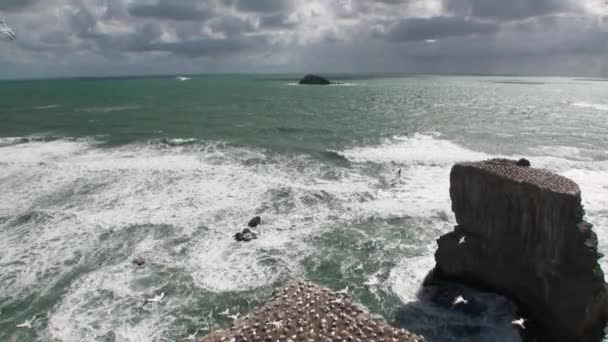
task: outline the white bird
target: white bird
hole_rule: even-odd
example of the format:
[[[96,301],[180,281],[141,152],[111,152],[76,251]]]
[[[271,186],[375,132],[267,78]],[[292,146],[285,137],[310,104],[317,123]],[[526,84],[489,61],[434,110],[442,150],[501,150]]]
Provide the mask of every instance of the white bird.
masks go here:
[[[0,21],[0,35],[2,35],[6,37],[11,41],[16,39],[17,38],[12,28],[8,27],[1,19]]]
[[[148,303],[159,303],[161,302],[165,295],[165,293],[163,292],[159,295],[157,295],[152,298],[147,298],[144,305]]]
[[[274,327],[278,329],[282,328],[282,320],[278,321],[274,321],[269,323],[269,325],[273,325]]]
[[[182,341],[191,340],[192,340],[192,341],[196,339],[196,333],[195,333],[193,334],[192,334],[188,336],[187,337],[182,339]]]
[[[466,237],[464,236],[462,236],[459,241],[458,243],[459,245],[462,244],[466,243]]]
[[[38,317],[36,314],[35,316],[31,318],[33,319],[27,320],[23,323],[16,325],[17,328],[25,328],[30,329],[32,328],[32,324]]]
[[[240,313],[237,312],[236,314],[232,315],[228,315],[227,317],[235,321],[237,320],[240,314]]]
[[[336,294],[338,294],[347,295],[348,293],[349,288],[347,285],[347,287],[343,289],[336,292]]]
[[[526,320],[522,318],[512,321],[512,324],[518,326],[522,329],[525,329],[525,325],[524,325]]]
[[[465,297],[459,296],[458,297],[457,296],[453,302],[453,306],[455,306],[461,304],[467,304],[468,302],[469,301],[463,298]]]
[[[220,314],[218,315],[227,316],[231,313],[230,312],[228,308],[222,312],[218,313]]]
[[[182,81],[187,81],[191,79],[192,78],[179,76],[177,78],[178,80],[184,82]]]

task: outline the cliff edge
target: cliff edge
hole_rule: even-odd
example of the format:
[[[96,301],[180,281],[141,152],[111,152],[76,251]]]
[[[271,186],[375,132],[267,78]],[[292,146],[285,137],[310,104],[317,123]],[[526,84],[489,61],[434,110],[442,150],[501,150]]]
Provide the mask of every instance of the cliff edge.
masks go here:
[[[375,318],[362,306],[352,303],[347,294],[332,291],[326,288],[320,287],[308,282],[297,282],[274,292],[272,299],[267,303],[248,315],[236,321],[227,329],[216,331],[202,338],[199,342],[258,341],[270,342],[275,341],[368,341],[425,342],[424,338],[411,333],[405,330],[392,327],[383,320]]]
[[[435,254],[436,266],[429,279],[446,279],[459,281],[501,293],[516,301],[536,328],[539,339],[550,341],[576,341],[602,330],[608,317],[608,297],[603,273],[597,261],[602,256],[597,250],[597,237],[590,224],[584,221],[584,211],[581,204],[581,192],[577,184],[566,178],[547,171],[528,167],[529,163],[503,159],[494,159],[485,161],[461,163],[454,166],[450,176],[450,196],[457,223],[455,230],[438,239],[438,248]]]

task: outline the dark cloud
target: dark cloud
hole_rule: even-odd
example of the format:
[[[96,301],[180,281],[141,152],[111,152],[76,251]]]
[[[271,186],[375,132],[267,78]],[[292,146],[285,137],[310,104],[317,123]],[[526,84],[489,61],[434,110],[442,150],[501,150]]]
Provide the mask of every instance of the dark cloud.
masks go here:
[[[245,12],[268,13],[290,11],[288,10],[292,9],[294,4],[292,0],[224,0],[224,3],[235,6],[239,10]]]
[[[480,18],[507,19],[508,20],[528,18],[547,15],[551,14],[575,12],[580,11],[580,6],[584,0],[444,0],[444,4],[447,9],[457,15],[468,16],[472,16]]]
[[[264,15],[260,17],[260,28],[265,29],[290,29],[295,27],[296,25],[294,22],[290,22],[288,16],[282,13],[277,13],[279,14]]]
[[[12,12],[13,11],[19,11],[23,10],[39,1],[37,0],[0,0],[0,11]]]
[[[403,19],[389,26],[387,31],[383,32],[379,31],[375,31],[375,35],[392,41],[399,42],[420,41],[428,39],[439,39],[449,37],[466,36],[496,33],[500,28],[498,24],[486,22],[482,22],[467,18],[459,17],[432,17],[430,18],[415,18]]]
[[[176,20],[205,20],[209,18],[214,14],[213,9],[209,7],[203,2],[192,0],[160,0],[155,4],[146,4],[132,5],[128,10],[131,15],[137,17]]]

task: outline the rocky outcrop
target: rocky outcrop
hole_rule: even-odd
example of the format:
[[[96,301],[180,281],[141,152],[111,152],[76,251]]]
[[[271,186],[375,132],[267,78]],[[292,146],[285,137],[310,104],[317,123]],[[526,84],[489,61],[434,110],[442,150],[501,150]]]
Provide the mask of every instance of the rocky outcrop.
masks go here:
[[[581,204],[581,193],[577,184],[567,178],[542,170],[529,167],[529,163],[500,159],[480,162],[461,163],[454,166],[450,174],[452,207],[458,224],[454,231],[443,236],[438,241],[438,249],[435,254],[436,266],[430,279],[445,279],[456,280],[504,294],[517,302],[543,341],[578,341],[602,329],[608,317],[608,297],[603,273],[597,261],[603,256],[597,251],[597,238],[590,223],[583,221],[584,211]]]
[[[333,83],[328,80],[320,76],[311,74],[308,74],[302,79],[298,82],[298,84],[305,85],[329,85]]]
[[[234,322],[230,328],[213,332],[203,338],[200,342],[241,341],[364,341],[425,342],[424,338],[411,333],[407,331],[389,326],[385,321],[375,318],[362,306],[352,303],[347,294],[335,292],[307,282],[298,282],[290,285],[285,288],[274,292],[272,299],[265,305],[259,308],[252,313]]]

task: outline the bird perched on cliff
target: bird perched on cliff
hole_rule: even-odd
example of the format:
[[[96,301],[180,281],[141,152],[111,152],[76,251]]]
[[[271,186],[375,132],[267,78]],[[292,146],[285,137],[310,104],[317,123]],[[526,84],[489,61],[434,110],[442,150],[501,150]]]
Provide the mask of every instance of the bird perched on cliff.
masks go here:
[[[468,302],[469,301],[463,298],[465,297],[461,296],[457,296],[453,302],[453,306],[454,306],[461,304],[465,304],[465,306]]]
[[[521,329],[525,329],[525,321],[527,321],[523,318],[519,318],[519,319],[512,321],[512,324],[521,328]]]
[[[0,36],[2,36],[4,38],[12,41],[17,39],[17,37],[12,28],[8,27],[1,19],[0,21]]]

